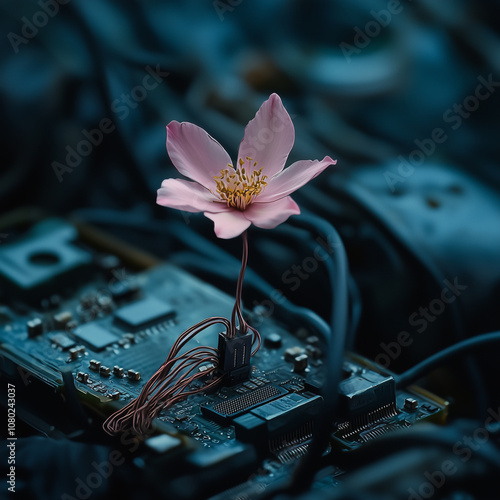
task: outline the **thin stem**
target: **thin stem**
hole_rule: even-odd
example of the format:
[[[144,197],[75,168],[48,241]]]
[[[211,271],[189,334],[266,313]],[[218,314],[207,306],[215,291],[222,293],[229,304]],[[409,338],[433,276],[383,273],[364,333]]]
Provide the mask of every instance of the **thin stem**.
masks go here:
[[[243,317],[241,304],[242,300],[242,290],[245,273],[248,261],[248,241],[247,232],[245,231],[242,235],[243,246],[242,259],[242,263],[237,283],[236,291],[235,304],[233,308],[231,319],[231,325],[228,331],[228,337],[231,338],[235,337],[237,329],[236,324],[236,317],[238,317],[238,321],[239,323],[238,328],[243,336],[250,330],[253,334],[253,344],[257,343],[256,347],[251,354],[253,356],[259,350],[261,343],[261,338],[258,330],[248,324]]]
[[[247,232],[245,231],[242,235],[243,246],[242,259],[242,263],[237,283],[236,291],[235,304],[233,308],[231,319],[231,331],[230,338],[234,337],[236,334],[236,315],[238,318],[239,324],[239,328],[244,335],[248,329],[248,326],[243,317],[241,308],[242,292],[243,282],[248,260],[248,243]]]

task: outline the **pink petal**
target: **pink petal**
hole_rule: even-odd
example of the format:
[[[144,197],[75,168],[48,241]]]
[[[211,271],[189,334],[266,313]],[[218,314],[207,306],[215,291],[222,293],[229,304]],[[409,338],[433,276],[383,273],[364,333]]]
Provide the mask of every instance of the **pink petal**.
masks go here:
[[[258,202],[270,202],[278,200],[290,194],[298,189],[314,178],[330,165],[335,165],[337,161],[327,156],[322,160],[305,160],[296,162],[288,167],[268,181],[268,185],[264,189],[257,199]]]
[[[261,203],[257,202],[252,204],[243,212],[246,218],[252,222],[256,226],[266,229],[271,229],[282,223],[290,217],[288,216],[300,214],[300,210],[297,204],[291,197],[287,196],[287,197],[268,203]]]
[[[215,182],[213,177],[220,174],[221,169],[225,169],[232,162],[224,148],[203,129],[191,123],[172,121],[167,127],[167,148],[170,158],[174,165],[181,174],[193,180],[210,189],[215,189]]]
[[[246,162],[246,157],[252,158],[251,171],[264,167],[263,174],[271,177],[282,170],[294,142],[294,128],[289,115],[277,94],[272,94],[268,100],[264,102],[254,118],[246,126],[244,137],[239,147],[238,162],[241,157],[246,163],[245,168],[249,170],[248,162]],[[253,167],[255,160],[257,165]]]
[[[234,209],[223,212],[215,213],[204,212],[204,215],[213,221],[215,233],[218,238],[226,239],[230,239],[240,235],[250,226],[250,221],[245,218],[244,213]]]
[[[157,192],[157,203],[160,205],[189,212],[202,212],[210,210],[214,212],[226,210],[227,206],[223,203],[217,202],[217,198],[204,188],[197,183],[178,179],[167,179],[162,182],[161,188]]]

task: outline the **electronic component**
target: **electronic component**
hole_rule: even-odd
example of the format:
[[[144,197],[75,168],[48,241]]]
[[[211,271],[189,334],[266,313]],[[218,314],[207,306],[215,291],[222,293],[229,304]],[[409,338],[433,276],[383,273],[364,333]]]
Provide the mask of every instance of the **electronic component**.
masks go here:
[[[305,353],[305,349],[302,347],[298,346],[294,346],[294,347],[287,348],[284,353],[284,357],[286,361],[293,362],[296,357]]]
[[[117,376],[118,377],[123,377],[124,375],[124,369],[116,365],[113,368],[113,375]]]
[[[137,381],[141,379],[141,373],[135,370],[129,369],[127,373],[127,376],[130,380]]]
[[[235,430],[237,439],[246,442],[264,441],[279,434],[288,430],[293,427],[297,427],[311,419],[318,414],[322,407],[323,403],[323,397],[307,393],[290,393],[280,398],[253,409],[249,412],[234,419]]]
[[[76,328],[73,333],[78,339],[86,344],[95,351],[99,351],[105,348],[105,347],[118,341],[118,337],[101,326],[94,323],[89,323]]]
[[[277,349],[281,347],[282,343],[282,339],[281,335],[275,332],[273,332],[266,336],[264,340],[264,345],[268,347],[273,349]]]
[[[43,323],[41,319],[39,318],[35,318],[33,319],[28,321],[26,324],[28,335],[31,338],[35,337],[43,333]]]
[[[87,373],[82,372],[78,372],[76,377],[78,381],[82,382],[83,383],[87,383],[89,378],[89,374]]]
[[[207,406],[201,406],[201,410],[203,415],[212,420],[226,424],[236,417],[262,404],[266,403],[287,393],[285,389],[281,387],[272,385],[266,385],[243,395],[229,399]]]
[[[64,329],[67,324],[72,320],[72,313],[69,311],[64,311],[54,315],[53,318],[55,327],[60,329]]]
[[[63,333],[55,333],[50,335],[49,334],[49,338],[52,343],[64,350],[66,350],[74,346],[75,346],[76,343],[65,334]]]
[[[341,381],[339,388],[339,416],[345,420],[339,425],[344,435],[349,435],[364,428],[369,424],[396,414],[396,405],[395,382],[393,376],[385,376],[368,369],[352,369],[346,364],[344,373],[347,378]]]
[[[307,355],[316,360],[322,357],[323,353],[321,349],[313,345],[307,345],[305,348]]]
[[[89,361],[89,367],[90,369],[95,371],[99,371],[99,370],[101,366],[101,362],[93,359]]]
[[[107,395],[110,399],[115,400],[119,399],[120,395],[120,392],[117,390],[115,390],[107,394]]]
[[[251,352],[253,337],[250,333],[232,338],[229,338],[220,332],[218,345],[219,357],[219,364],[218,371],[224,376],[224,380],[227,385],[231,385],[248,379],[251,370],[250,361]]]
[[[308,366],[308,355],[306,354],[300,354],[294,358],[294,366],[293,370],[297,373],[301,373],[305,371]]]
[[[408,411],[415,411],[417,408],[418,410],[418,401],[415,399],[410,397],[406,397],[404,403],[404,409]]]
[[[85,353],[85,347],[83,346],[77,346],[70,349],[69,350],[69,355],[71,360],[75,360],[78,359],[79,355]]]
[[[153,297],[148,297],[127,305],[115,311],[114,316],[116,324],[126,331],[135,332],[161,322],[174,316],[175,312],[172,306],[164,302]]]
[[[395,404],[395,382],[393,376],[385,376],[373,371],[367,369],[352,373],[349,377],[341,381],[339,389],[340,393],[340,413],[350,419],[377,409],[388,404]]]
[[[100,375],[105,377],[109,377],[111,373],[111,369],[109,367],[102,365],[99,369],[99,373]]]

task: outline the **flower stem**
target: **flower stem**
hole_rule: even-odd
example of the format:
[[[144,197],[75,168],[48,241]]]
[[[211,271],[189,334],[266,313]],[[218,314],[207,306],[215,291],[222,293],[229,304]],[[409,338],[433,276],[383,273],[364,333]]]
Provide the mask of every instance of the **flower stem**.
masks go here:
[[[246,335],[250,330],[253,334],[253,344],[257,343],[257,345],[253,351],[252,356],[257,352],[260,347],[261,342],[261,338],[258,330],[248,324],[243,317],[241,303],[243,282],[248,260],[248,243],[247,232],[245,231],[242,235],[243,246],[242,259],[242,263],[237,283],[236,292],[235,305],[234,305],[231,317],[230,326],[228,329],[228,337],[233,339],[236,335],[236,332],[239,331],[240,335]],[[238,328],[236,324],[236,316],[238,319]]]
[[[230,336],[233,337],[236,335],[236,316],[238,317],[239,329],[241,334],[247,334],[248,326],[242,315],[241,305],[243,282],[248,260],[248,243],[247,232],[245,231],[242,235],[243,248],[242,257],[242,263],[237,283],[236,291],[235,304],[233,308],[231,319],[231,329]]]

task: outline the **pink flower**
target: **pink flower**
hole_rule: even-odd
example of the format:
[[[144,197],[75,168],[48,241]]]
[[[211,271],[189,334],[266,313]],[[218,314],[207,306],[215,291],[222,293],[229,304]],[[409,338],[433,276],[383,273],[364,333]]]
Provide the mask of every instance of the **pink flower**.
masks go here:
[[[165,179],[158,191],[157,203],[164,206],[190,212],[201,212],[214,222],[216,235],[220,238],[229,239],[240,235],[252,224],[258,227],[270,229],[287,220],[289,216],[300,213],[300,209],[289,195],[307,183],[336,161],[327,156],[322,160],[307,160],[299,161],[284,169],[286,161],[294,142],[294,126],[277,93],[272,95],[262,105],[253,120],[248,123],[239,150],[236,169],[224,148],[201,128],[191,123],[172,121],[167,127],[167,151],[178,172],[195,182],[178,179]]]

